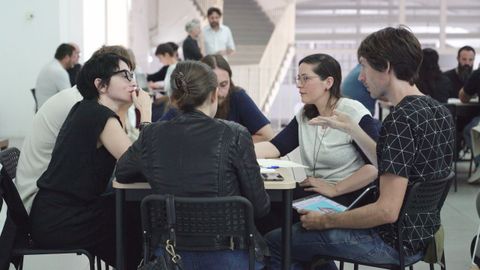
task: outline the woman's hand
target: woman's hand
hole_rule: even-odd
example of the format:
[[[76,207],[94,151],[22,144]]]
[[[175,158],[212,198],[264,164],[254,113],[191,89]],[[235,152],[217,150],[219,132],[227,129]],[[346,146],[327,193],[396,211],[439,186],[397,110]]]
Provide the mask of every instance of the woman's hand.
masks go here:
[[[308,124],[312,125],[316,125],[324,127],[328,127],[340,130],[349,134],[350,134],[351,131],[353,126],[359,124],[354,123],[348,114],[342,113],[344,112],[334,111],[332,116],[329,117],[321,116],[316,117],[308,121]]]
[[[141,90],[134,91],[131,93],[133,102],[135,107],[135,108],[139,110],[141,115],[141,122],[151,122],[151,118],[152,102],[151,98],[148,93],[140,89]]]
[[[299,186],[304,188],[305,191],[311,191],[319,193],[323,195],[331,198],[337,196],[337,191],[334,185],[325,181],[324,179],[311,177],[307,177],[305,180],[299,183]]]

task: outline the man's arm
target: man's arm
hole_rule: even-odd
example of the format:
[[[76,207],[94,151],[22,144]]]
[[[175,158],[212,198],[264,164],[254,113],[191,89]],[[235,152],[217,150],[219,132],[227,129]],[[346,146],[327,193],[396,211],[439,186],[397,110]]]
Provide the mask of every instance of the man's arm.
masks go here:
[[[317,211],[300,211],[302,225],[305,229],[312,230],[319,230],[337,228],[362,229],[375,227],[381,225],[396,222],[398,218],[402,206],[408,183],[408,179],[396,175],[387,173],[381,176],[379,185],[380,191],[380,195],[377,201],[373,203],[355,209],[340,213],[322,214]]]

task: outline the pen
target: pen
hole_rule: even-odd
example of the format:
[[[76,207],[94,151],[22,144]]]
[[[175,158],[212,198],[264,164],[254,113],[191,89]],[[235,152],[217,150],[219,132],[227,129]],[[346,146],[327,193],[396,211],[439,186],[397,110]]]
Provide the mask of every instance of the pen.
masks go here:
[[[277,169],[281,167],[278,166],[269,166],[265,168],[269,169]]]

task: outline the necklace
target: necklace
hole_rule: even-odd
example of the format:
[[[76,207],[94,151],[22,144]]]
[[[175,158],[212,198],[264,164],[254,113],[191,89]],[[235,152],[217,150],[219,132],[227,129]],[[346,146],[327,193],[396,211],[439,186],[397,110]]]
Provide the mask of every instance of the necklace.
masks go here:
[[[315,132],[315,137],[313,151],[313,175],[312,175],[315,179],[316,175],[316,167],[318,159],[318,156],[325,136],[327,132],[328,127],[324,128],[320,127],[316,127]],[[319,142],[318,148],[317,149],[318,130],[320,128],[322,128],[323,132]]]

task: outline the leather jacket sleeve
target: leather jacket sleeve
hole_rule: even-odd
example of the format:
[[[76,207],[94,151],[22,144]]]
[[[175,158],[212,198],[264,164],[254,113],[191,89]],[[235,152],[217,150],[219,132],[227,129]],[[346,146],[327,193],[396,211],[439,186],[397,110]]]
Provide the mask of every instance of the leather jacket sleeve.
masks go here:
[[[233,160],[237,170],[241,194],[245,197],[252,203],[254,211],[254,217],[257,218],[264,216],[270,211],[270,200],[269,196],[265,190],[263,179],[261,178],[259,166],[257,162],[252,139],[247,130],[242,128],[239,133],[236,144],[236,151],[238,156]]]
[[[121,183],[144,182],[146,181],[142,168],[143,168],[143,164],[141,154],[144,147],[144,139],[145,135],[144,133],[148,127],[146,127],[144,131],[140,133],[139,137],[127,150],[120,158],[117,163],[115,174],[117,181]]]

